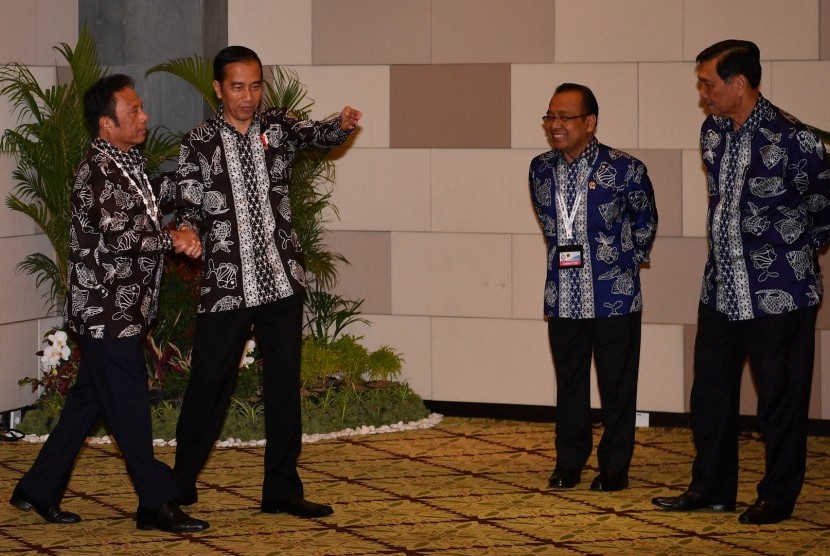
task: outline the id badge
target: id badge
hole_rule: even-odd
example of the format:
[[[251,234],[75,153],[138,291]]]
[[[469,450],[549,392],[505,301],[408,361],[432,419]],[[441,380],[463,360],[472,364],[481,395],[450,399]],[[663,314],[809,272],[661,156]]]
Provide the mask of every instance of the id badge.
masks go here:
[[[558,247],[558,260],[560,269],[575,268],[581,268],[583,265],[583,245],[566,245]]]

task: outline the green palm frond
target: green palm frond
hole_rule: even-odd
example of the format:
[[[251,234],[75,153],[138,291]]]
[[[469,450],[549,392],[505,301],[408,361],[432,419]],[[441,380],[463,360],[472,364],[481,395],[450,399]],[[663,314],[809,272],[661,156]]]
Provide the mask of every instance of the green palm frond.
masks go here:
[[[147,159],[146,173],[151,176],[158,174],[162,164],[166,161],[178,157],[179,152],[180,136],[166,129],[156,127],[150,129],[144,143],[141,148],[142,152]]]
[[[273,84],[267,81],[265,83],[265,90],[263,96],[263,104],[267,107],[282,107],[293,113],[298,119],[308,119],[314,101],[307,98],[307,92],[305,87],[300,81],[297,72],[292,69],[274,65],[271,69]]]
[[[182,79],[192,85],[214,111],[218,108],[218,101],[213,88],[213,78],[212,59],[206,58],[197,55],[189,58],[178,58],[152,67],[145,73],[145,77],[153,73],[160,72],[170,73]]]

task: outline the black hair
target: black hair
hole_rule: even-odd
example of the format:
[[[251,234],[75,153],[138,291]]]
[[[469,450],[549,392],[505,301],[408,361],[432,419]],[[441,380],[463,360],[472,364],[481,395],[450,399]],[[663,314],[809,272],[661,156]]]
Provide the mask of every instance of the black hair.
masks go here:
[[[565,92],[575,91],[581,93],[582,97],[584,114],[595,115],[598,119],[598,113],[599,109],[597,100],[594,94],[590,88],[584,85],[572,83],[561,83],[555,90],[555,94]]]
[[[100,130],[99,121],[102,116],[106,116],[112,119],[116,125],[120,125],[116,113],[116,103],[115,94],[126,88],[134,89],[135,85],[134,81],[131,77],[121,74],[113,74],[101,78],[96,82],[84,93],[83,102],[84,116],[93,136],[97,137]]]
[[[262,65],[261,61],[255,51],[243,46],[228,46],[217,53],[213,61],[213,67],[214,79],[221,84],[225,76],[224,67],[231,63],[250,61],[256,61],[259,66],[261,79],[263,76]]]
[[[760,52],[758,46],[751,41],[732,39],[727,39],[711,45],[699,53],[696,59],[697,64],[719,57],[716,66],[716,71],[722,80],[727,81],[732,77],[738,75],[745,75],[751,88],[757,89],[760,84],[762,68],[760,62]]]

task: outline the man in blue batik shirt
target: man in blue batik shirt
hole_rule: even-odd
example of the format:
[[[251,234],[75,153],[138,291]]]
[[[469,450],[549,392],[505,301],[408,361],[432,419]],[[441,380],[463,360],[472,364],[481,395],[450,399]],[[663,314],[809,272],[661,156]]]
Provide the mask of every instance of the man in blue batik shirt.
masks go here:
[[[806,429],[814,359],[814,327],[823,287],[816,252],[828,242],[830,223],[830,168],[823,143],[797,119],[771,104],[759,91],[761,69],[759,48],[750,41],[726,40],[704,49],[697,57],[697,73],[701,100],[710,114],[701,128],[701,151],[707,174],[709,201],[708,217],[709,249],[700,299],[695,354],[695,376],[691,394],[691,422],[696,451],[689,490],[678,496],[654,498],[654,504],[667,510],[690,511],[707,508],[719,511],[734,511],[738,485],[738,418],[741,376],[745,357],[749,358],[758,393],[757,418],[766,443],[765,475],[757,486],[757,499],[738,519],[745,524],[771,524],[790,517],[804,481],[806,465]]]
[[[587,86],[565,83],[557,88],[542,121],[553,149],[534,158],[530,165],[529,180],[531,195],[547,244],[547,277],[544,300],[557,383],[556,466],[548,481],[551,488],[572,488],[581,481],[581,471],[591,453],[590,378],[591,357],[595,358],[602,409],[604,432],[597,451],[600,472],[591,483],[591,490],[616,491],[628,487],[628,471],[633,454],[640,345],[642,299],[639,276],[640,264],[647,263],[658,220],[652,186],[643,163],[627,154],[599,143],[595,137],[599,108],[594,94]]]

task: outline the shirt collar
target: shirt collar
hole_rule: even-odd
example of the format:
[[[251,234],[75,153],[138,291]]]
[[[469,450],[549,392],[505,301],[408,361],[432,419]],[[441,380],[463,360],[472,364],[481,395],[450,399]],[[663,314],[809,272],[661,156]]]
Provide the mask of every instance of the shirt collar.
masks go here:
[[[733,133],[753,135],[757,131],[764,120],[769,119],[769,115],[773,109],[772,105],[760,92],[758,99],[746,121]],[[726,116],[713,116],[714,120],[719,127],[725,131],[732,132],[732,128],[733,120]]]
[[[97,136],[92,142],[92,146],[107,155],[127,170],[131,172],[144,172],[146,165],[146,159],[136,147],[132,147],[126,152],[121,150],[111,143]]]
[[[595,136],[592,138],[577,158],[575,158],[572,163],[568,163],[561,151],[556,151],[559,153],[560,163],[571,165],[583,164],[589,166],[593,165],[598,155],[598,141]]]
[[[214,116],[215,125],[220,129],[224,127],[240,137],[243,136],[236,128],[224,119],[224,105],[221,100]],[[245,135],[250,135],[253,130],[258,134],[260,129],[264,126],[261,125],[262,115],[261,111],[258,107],[254,114],[250,125]]]

